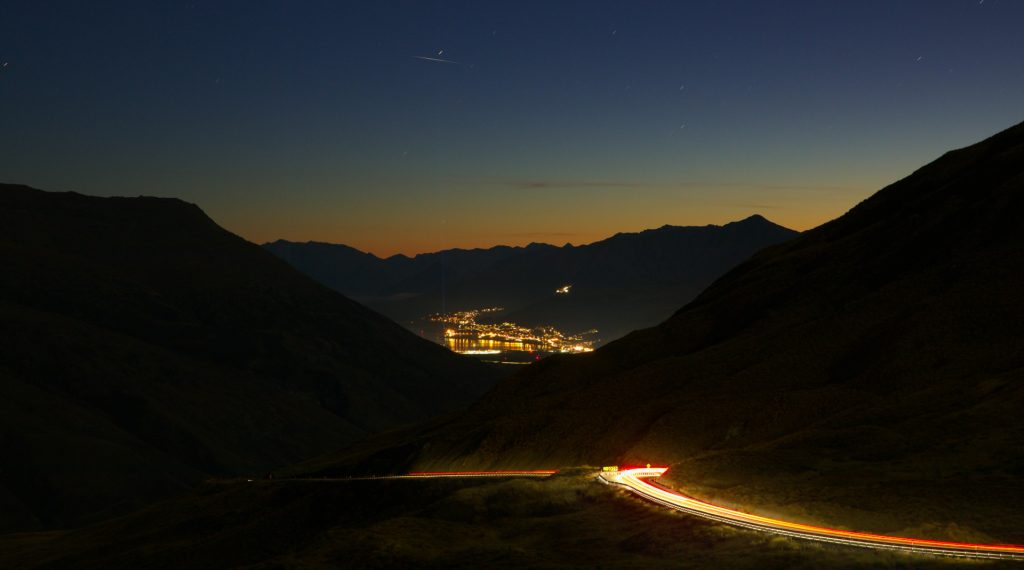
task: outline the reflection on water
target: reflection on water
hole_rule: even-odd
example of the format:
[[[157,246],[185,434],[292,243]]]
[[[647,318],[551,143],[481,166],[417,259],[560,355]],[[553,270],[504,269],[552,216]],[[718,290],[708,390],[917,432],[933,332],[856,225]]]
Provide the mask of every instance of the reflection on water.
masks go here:
[[[494,354],[511,351],[528,352],[537,351],[540,347],[540,343],[536,343],[524,341],[469,338],[445,337],[444,344],[451,350],[459,353]],[[488,351],[486,352],[474,352],[476,351]]]
[[[509,321],[497,322],[496,315],[503,310],[499,307],[486,308],[428,315],[427,319],[430,323],[443,328],[437,338],[445,346],[454,352],[478,357],[489,358],[488,362],[517,363],[522,364],[540,359],[546,355],[556,353],[576,353],[593,351],[597,330],[576,334],[566,334],[554,327],[546,325],[524,326]],[[478,317],[487,314],[489,322],[478,322]]]

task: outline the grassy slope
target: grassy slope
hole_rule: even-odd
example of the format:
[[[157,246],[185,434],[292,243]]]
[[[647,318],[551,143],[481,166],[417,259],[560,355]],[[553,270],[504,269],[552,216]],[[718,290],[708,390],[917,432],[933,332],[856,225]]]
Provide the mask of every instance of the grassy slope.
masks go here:
[[[891,567],[896,568],[951,568],[965,565],[944,560],[821,546],[735,529],[645,504],[622,491],[593,483],[591,470],[580,470],[544,480],[494,480],[247,482],[210,483],[189,497],[167,502],[130,516],[77,531],[0,536],[0,564],[10,567],[41,568],[267,568],[581,568],[823,568]],[[970,567],[996,568],[995,564],[968,563]]]

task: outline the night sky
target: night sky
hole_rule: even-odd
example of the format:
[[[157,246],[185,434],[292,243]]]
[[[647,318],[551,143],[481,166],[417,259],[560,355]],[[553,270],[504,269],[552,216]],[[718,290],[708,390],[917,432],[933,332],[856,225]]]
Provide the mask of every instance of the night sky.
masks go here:
[[[0,18],[0,181],[100,195],[162,195],[196,202],[223,226],[257,243],[280,238],[340,242],[382,255],[538,241],[585,243],[616,233],[660,226],[723,223],[757,213],[795,229],[806,229],[840,215],[868,195],[950,149],[967,145],[1024,119],[1024,2],[1004,0],[909,1],[607,2],[58,2],[5,0]]]

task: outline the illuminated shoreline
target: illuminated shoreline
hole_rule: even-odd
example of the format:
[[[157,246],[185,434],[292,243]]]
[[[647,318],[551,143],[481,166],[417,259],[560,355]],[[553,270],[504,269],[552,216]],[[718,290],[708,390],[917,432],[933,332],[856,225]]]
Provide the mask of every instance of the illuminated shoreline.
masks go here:
[[[552,326],[526,327],[513,322],[489,323],[482,323],[477,320],[480,315],[499,312],[504,310],[498,306],[489,308],[430,315],[428,320],[445,325],[442,344],[454,352],[472,356],[518,353],[536,355],[536,359],[543,355],[561,353],[585,353],[593,351],[595,341],[588,338],[596,334],[596,330],[574,335],[566,334]]]

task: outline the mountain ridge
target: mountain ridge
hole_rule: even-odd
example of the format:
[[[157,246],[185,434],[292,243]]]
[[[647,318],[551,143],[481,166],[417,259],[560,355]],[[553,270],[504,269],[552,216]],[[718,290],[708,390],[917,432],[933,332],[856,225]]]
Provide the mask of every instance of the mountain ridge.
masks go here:
[[[617,232],[608,237],[596,241],[578,245],[567,243],[560,246],[545,242],[533,242],[519,246],[500,244],[487,247],[453,248],[429,252],[422,252],[411,255],[400,253],[396,253],[385,257],[342,243],[317,240],[297,241],[280,238],[259,245],[271,249],[275,246],[329,246],[371,257],[379,261],[386,261],[394,259],[414,260],[421,257],[427,257],[446,254],[469,252],[484,252],[496,250],[526,250],[539,248],[564,249],[570,249],[586,247],[620,236],[633,236],[665,230],[707,228],[722,228],[736,224],[742,224],[746,222],[765,222],[775,227],[785,227],[772,222],[762,215],[755,213],[745,218],[720,224],[712,224],[683,226],[670,224],[664,224],[656,228],[649,228],[641,230]]]
[[[598,328],[604,341],[614,339],[632,330],[657,323],[695,295],[715,277],[764,246],[799,234],[756,215],[723,225],[687,226],[666,226],[635,232],[622,232],[590,244],[558,246],[548,244],[448,250],[409,257],[377,258],[346,246],[334,246],[317,243],[271,242],[263,246],[320,282],[363,302],[417,332],[422,328],[421,319],[430,313],[498,306],[507,310],[499,317],[529,326],[552,325],[570,333]],[[554,290],[566,284],[574,285],[571,295],[554,295]]]

